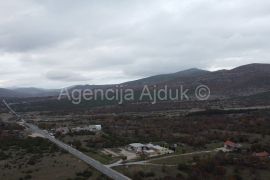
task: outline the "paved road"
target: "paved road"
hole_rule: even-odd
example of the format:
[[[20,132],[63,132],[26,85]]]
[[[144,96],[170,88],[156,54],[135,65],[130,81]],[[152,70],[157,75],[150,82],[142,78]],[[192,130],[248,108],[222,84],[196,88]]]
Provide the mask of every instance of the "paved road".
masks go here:
[[[116,171],[106,166],[92,158],[86,155],[74,148],[56,139],[47,132],[38,128],[38,127],[32,124],[28,123],[23,119],[10,107],[6,101],[2,101],[5,105],[10,111],[12,113],[21,120],[19,123],[30,129],[32,132],[40,134],[55,144],[59,147],[67,151],[71,154],[85,162],[99,171],[104,174],[113,179],[118,180],[131,180],[131,179]]]

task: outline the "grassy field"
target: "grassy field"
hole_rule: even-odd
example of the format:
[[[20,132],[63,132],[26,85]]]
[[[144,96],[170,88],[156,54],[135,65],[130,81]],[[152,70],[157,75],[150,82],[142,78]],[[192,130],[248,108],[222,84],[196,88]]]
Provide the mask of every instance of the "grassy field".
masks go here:
[[[45,180],[50,179],[55,180],[53,179],[61,180],[74,179],[79,178],[81,173],[85,171],[92,173],[88,178],[84,177],[80,177],[85,179],[97,179],[101,177],[100,173],[93,169],[83,162],[68,154],[57,153],[53,155],[47,155],[40,159],[34,164],[29,163],[27,160],[28,157],[23,157],[23,158],[15,156],[6,160],[0,162],[0,169],[1,167],[0,175],[0,179],[16,180],[20,179],[34,179]]]
[[[87,147],[86,143],[87,141],[88,140],[95,137],[94,135],[76,135],[72,136],[66,136],[63,138],[60,139],[68,144],[70,144],[70,142],[79,141],[81,142],[81,146],[78,149],[86,154],[91,157],[99,161],[104,164],[109,164],[117,161],[121,158],[117,157],[112,157],[108,155],[103,154],[101,151],[102,149],[93,148]]]
[[[150,163],[157,164],[163,164],[172,165],[176,165],[180,163],[192,163],[194,161],[194,157],[195,159],[198,158],[205,158],[213,155],[217,152],[213,152],[209,153],[204,153],[193,155],[181,155],[171,156],[173,157],[168,156],[168,158],[164,157],[161,159],[154,160],[156,159],[154,159],[150,161]]]
[[[176,177],[179,172],[176,167],[155,166],[143,165],[133,165],[131,166],[125,166],[115,167],[114,169],[118,171],[135,180],[144,179],[149,179],[164,178],[167,176]]]

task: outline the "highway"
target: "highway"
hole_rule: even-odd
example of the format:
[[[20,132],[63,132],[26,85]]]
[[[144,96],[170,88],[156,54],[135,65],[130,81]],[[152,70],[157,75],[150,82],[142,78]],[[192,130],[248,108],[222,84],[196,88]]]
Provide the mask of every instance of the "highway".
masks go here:
[[[128,177],[127,177],[120,173],[106,166],[92,158],[88,156],[74,148],[56,139],[47,132],[38,128],[38,127],[30,123],[27,123],[23,118],[22,120],[21,116],[16,113],[9,105],[4,99],[3,101],[4,105],[8,108],[10,112],[16,116],[20,121],[20,124],[22,124],[26,127],[30,129],[33,133],[38,133],[40,134],[59,147],[65,150],[79,159],[83,161],[93,167],[99,171],[103,174],[115,180],[132,180]]]

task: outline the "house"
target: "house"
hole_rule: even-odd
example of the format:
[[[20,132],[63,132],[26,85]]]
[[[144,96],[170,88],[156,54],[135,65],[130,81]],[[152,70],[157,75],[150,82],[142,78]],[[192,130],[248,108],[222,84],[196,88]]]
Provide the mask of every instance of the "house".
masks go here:
[[[270,157],[270,154],[268,152],[264,151],[265,152],[253,153],[253,157],[254,156],[262,160],[267,159]]]
[[[153,150],[157,153],[160,154],[164,154],[164,151],[163,153],[164,149],[167,149],[165,148],[164,148],[158,145],[154,145],[150,143],[145,145],[147,146],[146,147],[149,149]]]
[[[60,134],[64,135],[70,132],[69,128],[65,127],[61,127],[56,129],[55,128],[55,133],[60,133]]]
[[[151,150],[153,150],[158,154],[166,154],[173,153],[173,151],[167,148],[159,146],[160,145],[154,145],[150,143],[145,145],[147,146],[146,147]]]
[[[151,149],[147,150],[139,151],[138,154],[143,154],[149,157],[152,157],[157,155],[156,151],[155,151]]]
[[[133,144],[129,144],[127,147],[127,150],[131,151],[135,151],[136,153],[142,151],[144,149],[145,145],[140,143],[131,143]]]
[[[78,132],[86,130],[85,129],[81,127],[76,127],[71,129],[73,133],[74,132]]]
[[[90,126],[78,127],[72,128],[73,133],[74,132],[87,131],[94,132],[101,131],[102,130],[102,126],[100,125],[88,125]]]
[[[227,150],[232,151],[239,150],[241,148],[241,144],[240,144],[227,140],[228,141],[224,142],[224,148]]]
[[[89,131],[101,131],[102,130],[102,126],[100,125],[89,125],[88,127]]]
[[[157,156],[157,155],[173,153],[173,151],[167,148],[162,147],[158,145],[155,145],[150,143],[146,144],[136,143],[132,143],[127,146],[127,150],[135,152],[137,154],[143,154],[151,157],[153,156]]]

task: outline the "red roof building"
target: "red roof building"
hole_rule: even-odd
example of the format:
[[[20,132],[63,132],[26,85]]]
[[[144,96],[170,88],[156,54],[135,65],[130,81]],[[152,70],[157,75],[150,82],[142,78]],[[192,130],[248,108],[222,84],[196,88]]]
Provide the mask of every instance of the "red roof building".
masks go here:
[[[229,150],[235,150],[240,148],[242,146],[240,144],[232,142],[233,141],[226,140],[228,141],[224,142],[224,148],[228,149]]]
[[[253,155],[259,158],[268,158],[270,155],[268,152],[264,151],[265,152],[254,153]]]
[[[228,141],[224,142],[224,145],[234,147],[236,147],[236,143],[235,143],[231,141],[227,140]]]

